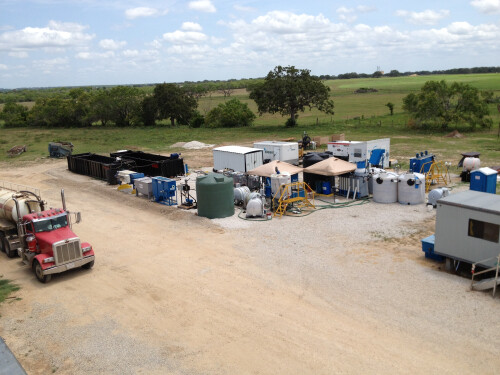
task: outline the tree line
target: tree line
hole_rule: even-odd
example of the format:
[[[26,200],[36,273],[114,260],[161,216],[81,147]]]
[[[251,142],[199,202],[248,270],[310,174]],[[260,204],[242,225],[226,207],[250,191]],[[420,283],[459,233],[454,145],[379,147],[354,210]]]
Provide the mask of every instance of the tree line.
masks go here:
[[[59,94],[38,99],[32,108],[10,101],[5,104],[0,116],[6,127],[32,126],[37,127],[89,127],[94,125],[123,127],[128,126],[154,126],[160,121],[167,120],[171,126],[184,125],[213,128],[250,126],[257,117],[246,104],[236,99],[230,99],[212,109],[204,116],[197,110],[199,98],[208,93],[208,89],[188,84],[181,85],[170,83],[156,84],[150,92],[143,92],[138,87],[126,86],[117,86],[109,88],[88,89],[78,88],[71,89],[66,96]],[[449,85],[443,81],[427,81],[418,93],[411,93],[403,99],[403,109],[410,114],[413,127],[438,127],[445,129],[450,125],[467,125],[473,129],[477,126],[491,128],[492,120],[489,116],[488,103],[500,101],[489,91],[482,92],[470,85],[456,82]],[[266,113],[278,113],[287,118],[285,125],[291,127],[296,125],[299,112],[314,108],[328,114],[334,115],[334,103],[330,98],[330,89],[319,77],[311,75],[309,69],[298,69],[293,66],[277,66],[263,79],[253,81],[247,88],[250,98],[256,102],[259,115]],[[393,115],[394,104],[390,102],[385,104]],[[223,96],[230,96],[230,91]]]
[[[63,95],[59,93],[37,99],[31,109],[24,105],[11,101],[6,102],[0,114],[0,119],[4,121],[6,127],[89,127],[94,125],[123,127],[132,126],[152,126],[157,125],[158,121],[166,120],[173,126],[178,125],[217,127],[238,126],[249,126],[255,117],[247,105],[236,99],[232,99],[218,106],[203,116],[197,110],[199,96],[205,93],[199,91],[195,92],[191,87],[168,83],[156,84],[151,93],[142,92],[138,87],[126,86],[119,86],[95,89],[73,88],[68,93]],[[220,118],[231,114],[233,121]],[[239,117],[234,118],[235,112]]]

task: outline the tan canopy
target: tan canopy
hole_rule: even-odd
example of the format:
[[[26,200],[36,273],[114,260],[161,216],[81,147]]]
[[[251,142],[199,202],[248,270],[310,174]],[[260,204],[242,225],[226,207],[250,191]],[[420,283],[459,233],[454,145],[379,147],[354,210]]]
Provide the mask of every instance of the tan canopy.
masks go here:
[[[354,171],[357,167],[356,164],[351,163],[334,157],[329,158],[303,169],[303,172],[321,175],[326,176],[335,176]]]
[[[281,174],[283,172],[287,172],[292,175],[303,171],[303,168],[301,168],[286,162],[274,160],[266,164],[264,164],[254,169],[247,172],[246,174],[259,176],[264,177],[271,177],[271,175],[276,173],[275,167],[277,167]]]

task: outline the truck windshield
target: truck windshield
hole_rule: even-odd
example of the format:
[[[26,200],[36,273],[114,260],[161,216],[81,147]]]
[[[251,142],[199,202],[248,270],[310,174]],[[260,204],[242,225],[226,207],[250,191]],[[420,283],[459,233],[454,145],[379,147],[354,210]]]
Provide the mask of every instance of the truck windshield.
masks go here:
[[[68,224],[66,215],[62,215],[57,217],[44,219],[44,220],[35,221],[33,224],[34,224],[34,228],[36,233],[42,232],[46,232],[61,228],[62,227],[66,227]]]

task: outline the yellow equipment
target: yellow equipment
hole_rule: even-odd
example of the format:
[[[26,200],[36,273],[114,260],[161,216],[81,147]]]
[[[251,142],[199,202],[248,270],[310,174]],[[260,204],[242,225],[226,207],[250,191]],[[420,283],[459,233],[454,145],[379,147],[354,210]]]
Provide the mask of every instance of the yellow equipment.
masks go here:
[[[287,207],[292,204],[297,208],[310,207],[313,209],[315,208],[314,203],[314,193],[307,183],[303,182],[294,182],[287,184],[281,185],[279,190],[275,194],[273,197],[273,201],[278,201],[278,206],[274,212],[274,216],[278,216],[280,217],[286,214]],[[312,202],[307,198],[308,191],[312,191]]]
[[[433,160],[434,161],[428,162],[423,164],[421,168],[421,173],[425,174],[426,192],[429,192],[430,186],[434,184],[439,184],[441,183],[446,186],[451,182],[451,178],[449,174],[448,168],[445,163],[441,161],[437,161]],[[423,172],[430,163],[430,166],[427,173]]]

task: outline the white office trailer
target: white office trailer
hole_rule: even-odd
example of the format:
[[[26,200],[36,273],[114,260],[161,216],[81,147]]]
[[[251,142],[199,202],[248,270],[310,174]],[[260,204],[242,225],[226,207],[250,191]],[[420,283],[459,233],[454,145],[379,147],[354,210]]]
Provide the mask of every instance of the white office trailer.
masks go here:
[[[289,163],[294,165],[298,165],[299,161],[299,149],[298,142],[269,141],[262,141],[254,143],[254,148],[256,148],[264,150],[264,160],[268,160],[270,161],[277,160]]]
[[[239,172],[246,172],[262,165],[264,158],[262,149],[239,146],[221,146],[223,147],[213,148],[214,170],[223,170],[227,169]]]
[[[343,159],[349,162],[355,163],[369,160],[372,155],[372,151],[379,149],[384,150],[380,164],[382,168],[389,168],[390,144],[390,138],[382,138],[384,139],[379,139],[367,141],[338,141],[328,142],[327,146],[327,150],[333,153],[333,156]]]
[[[456,260],[471,263],[480,262],[487,259],[482,265],[490,267],[494,265],[496,260],[491,258],[499,256],[500,250],[500,196],[483,192],[470,190],[453,194],[444,198],[437,200],[436,228],[434,252],[439,255]]]

